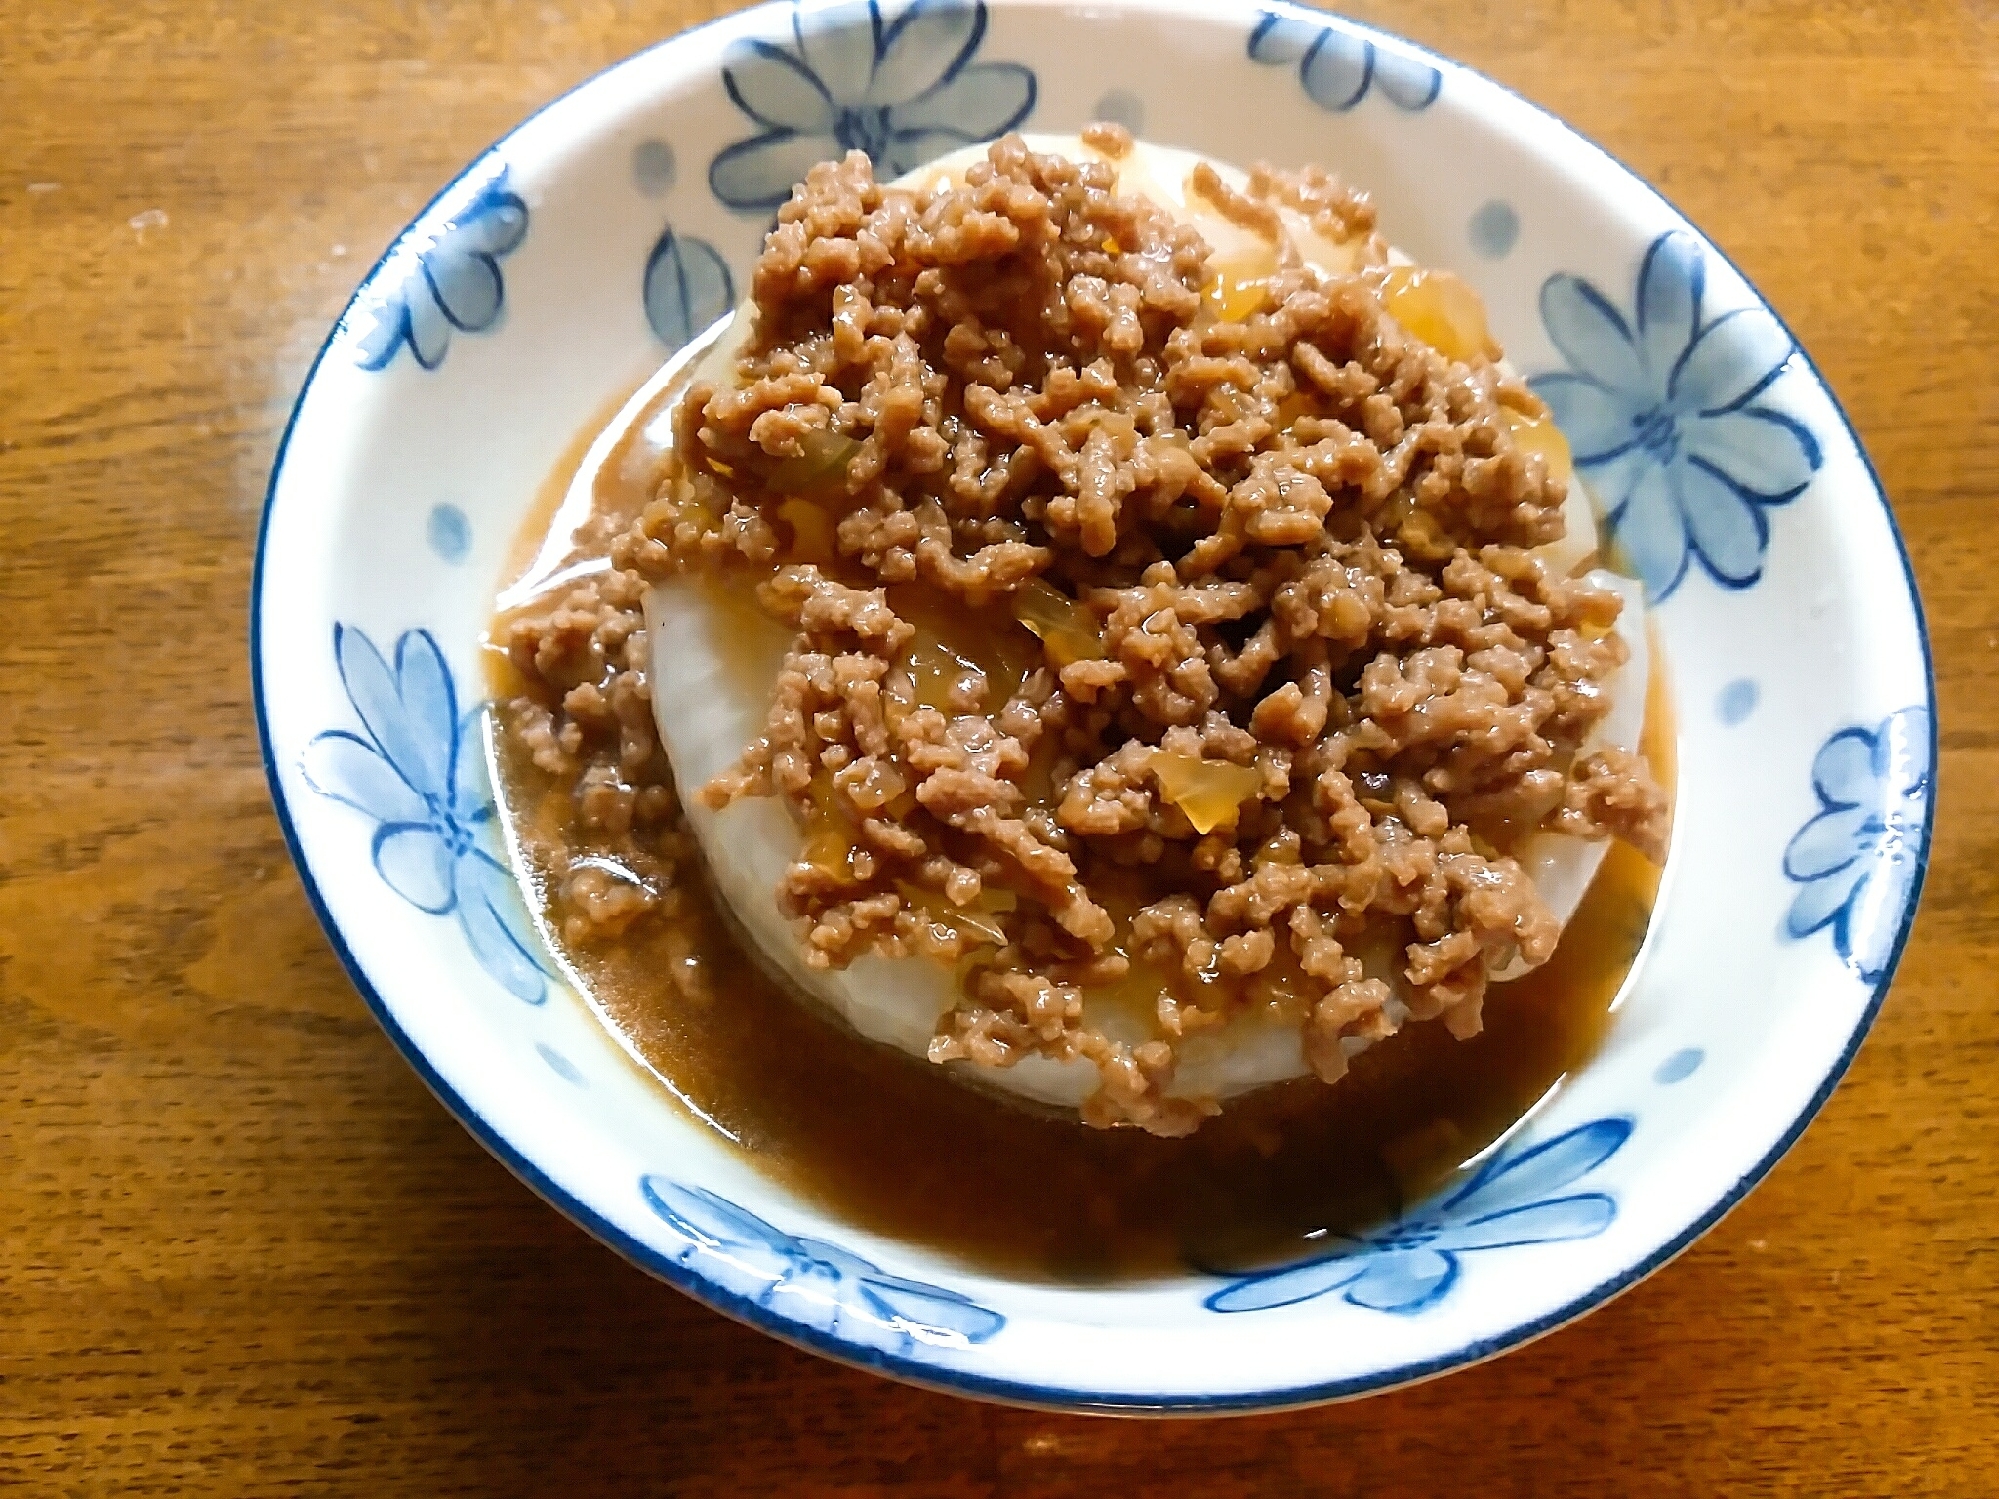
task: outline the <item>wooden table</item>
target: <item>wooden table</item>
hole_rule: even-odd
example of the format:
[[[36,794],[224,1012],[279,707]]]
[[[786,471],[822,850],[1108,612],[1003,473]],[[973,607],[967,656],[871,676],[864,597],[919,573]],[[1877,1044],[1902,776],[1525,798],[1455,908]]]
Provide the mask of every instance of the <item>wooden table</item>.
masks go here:
[[[1846,0],[1405,0],[1357,7],[1492,73],[1567,117],[1659,184],[1745,266],[1820,360],[1880,466],[1914,556],[1936,645],[1944,752],[1935,857],[1921,921],[1877,1030],[1819,1121],[1761,1189],[1682,1261],[1582,1323],[1490,1365],[1358,1405],[1233,1422],[1154,1424],[1048,1417],[916,1392],[786,1349],[645,1278],[535,1200],[440,1109],[374,1026],[314,923],[269,811],[251,716],[244,636],[252,544],[272,450],[310,356],[366,265],[443,179],[540,100],[713,9],[706,1],[274,5],[241,0],[9,0],[0,10],[0,1176],[0,1483],[54,1492],[1159,1494],[1999,1493],[1999,1011],[1992,974],[1999,941],[1999,265],[1999,14],[1990,0],[1897,7]]]

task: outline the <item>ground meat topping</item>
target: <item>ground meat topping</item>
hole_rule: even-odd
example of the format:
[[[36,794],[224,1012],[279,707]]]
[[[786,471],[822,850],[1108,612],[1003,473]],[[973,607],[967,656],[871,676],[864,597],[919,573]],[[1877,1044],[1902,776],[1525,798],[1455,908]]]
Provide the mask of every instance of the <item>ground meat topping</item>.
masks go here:
[[[860,153],[815,167],[780,213],[751,279],[754,331],[729,381],[694,386],[675,414],[676,451],[652,504],[611,550],[615,569],[514,626],[506,648],[531,689],[507,708],[509,727],[549,773],[589,764],[576,787],[584,822],[609,836],[676,817],[648,715],[637,601],[646,585],[693,569],[753,582],[763,608],[795,631],[761,736],[701,798],[783,797],[806,834],[780,893],[817,965],[916,952],[958,963],[964,997],[932,1042],[931,1058],[1004,1068],[1031,1054],[1096,1061],[1103,1083],[1085,1118],[1184,1133],[1214,1106],[1170,1094],[1178,1044],[1246,1007],[1267,1006],[1299,1026],[1313,1070],[1338,1078],[1352,1042],[1386,1035],[1411,1016],[1475,1034],[1489,974],[1551,955],[1560,927],[1508,849],[1529,830],[1621,837],[1662,858],[1668,810],[1641,757],[1583,747],[1609,707],[1604,684],[1625,660],[1615,592],[1552,573],[1532,549],[1561,536],[1565,481],[1514,429],[1546,408],[1488,357],[1452,358],[1408,331],[1385,301],[1387,256],[1368,199],[1321,172],[1257,169],[1239,191],[1208,170],[1191,187],[1241,229],[1275,237],[1283,213],[1351,252],[1354,272],[1331,276],[1284,256],[1247,299],[1225,295],[1202,237],[1145,199],[1117,194],[1109,165],[1037,154],[1009,137],[953,186],[886,189]],[[609,934],[671,902],[670,868],[650,889],[613,888],[583,869],[563,892],[582,939]],[[1087,1022],[1088,997],[1122,987],[1158,996],[1155,1037],[1115,1041]],[[1118,127],[1093,127],[1088,143],[1114,161],[1132,148]]]

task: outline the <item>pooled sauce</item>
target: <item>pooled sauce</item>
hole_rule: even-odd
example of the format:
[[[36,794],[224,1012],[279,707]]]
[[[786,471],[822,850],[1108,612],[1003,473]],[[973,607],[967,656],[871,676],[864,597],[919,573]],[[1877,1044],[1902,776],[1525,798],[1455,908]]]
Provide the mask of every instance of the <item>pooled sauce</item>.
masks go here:
[[[834,1214],[878,1234],[924,1244],[991,1271],[1076,1282],[1263,1266],[1313,1252],[1317,1240],[1393,1216],[1503,1136],[1594,1051],[1647,926],[1660,872],[1626,845],[1614,841],[1550,962],[1487,993],[1482,1034],[1459,1042],[1440,1024],[1411,1025],[1353,1058],[1348,1076],[1331,1086],[1309,1077],[1241,1097],[1189,1138],[1164,1139],[1133,1129],[1097,1130],[967,1086],[944,1070],[863,1040],[765,974],[699,880],[682,883],[679,911],[635,926],[617,940],[561,951],[588,1002],[696,1118],[724,1132],[767,1173]],[[575,577],[645,502],[646,453],[623,453],[596,488],[594,522],[562,505],[582,444],[567,456],[529,521],[517,559],[528,575],[500,595],[502,617],[557,580]],[[495,777],[518,847],[566,845],[575,813],[571,782],[541,772],[509,735],[499,734]],[[1668,789],[1674,773],[1667,690],[1655,654],[1642,749]],[[933,691],[963,671],[992,669],[963,638],[938,630]],[[693,960],[706,967],[708,999],[689,1001],[671,980],[672,966]],[[504,654],[493,654],[496,699],[517,690]],[[549,882],[532,868],[525,889],[541,900]],[[661,392],[661,412],[680,391]]]

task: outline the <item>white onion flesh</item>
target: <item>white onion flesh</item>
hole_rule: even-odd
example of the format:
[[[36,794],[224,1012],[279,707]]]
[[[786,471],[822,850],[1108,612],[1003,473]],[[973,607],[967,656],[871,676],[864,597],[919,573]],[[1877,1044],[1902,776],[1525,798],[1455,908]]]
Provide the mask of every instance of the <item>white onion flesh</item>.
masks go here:
[[[920,1058],[959,995],[952,967],[928,958],[861,957],[841,971],[808,966],[797,923],[779,907],[776,893],[786,869],[801,854],[802,833],[787,809],[774,798],[746,798],[717,813],[701,804],[698,789],[733,766],[761,730],[790,635],[740,594],[730,595],[695,578],[679,578],[650,589],[645,599],[655,716],[691,826],[702,846],[719,896],[763,958],[801,991],[827,1006],[863,1036]],[[1308,1072],[1299,1030],[1261,1015],[1244,1015],[1182,1044],[1171,1091],[1178,1096],[1226,1098]],[[1626,602],[1617,627],[1630,649],[1630,660],[1607,685],[1613,706],[1585,748],[1637,748],[1644,721],[1648,664],[1642,592],[1637,584],[1605,571],[1591,580],[1617,590]],[[1194,224],[1221,255],[1248,234],[1185,195],[1184,186],[1199,156],[1142,143],[1117,165],[1122,191],[1142,193]],[[1606,853],[1606,843],[1540,832],[1518,854],[1558,921],[1568,923]],[[1061,1109],[1076,1110],[1099,1086],[1093,1062],[1031,1056],[996,1072],[953,1062],[987,1085]],[[692,357],[706,378],[723,377],[745,330],[740,316],[711,343],[677,358],[633,398],[591,452],[599,461],[614,450],[619,432],[648,414],[662,391],[681,379]],[[1565,574],[1597,549],[1595,521],[1580,482],[1571,481],[1567,537],[1540,550],[1557,571]],[[1154,1034],[1151,1009],[1088,995],[1083,1020],[1113,1039],[1137,1042]],[[982,145],[954,153],[901,179],[904,186],[926,186],[957,178],[986,151]],[[1288,218],[1287,229],[1305,261],[1336,272],[1350,269],[1339,249]],[[1105,158],[1075,137],[1029,137],[1034,150]],[[1226,181],[1241,187],[1246,176],[1226,164],[1212,163]],[[1524,970],[1517,960],[1502,979]]]

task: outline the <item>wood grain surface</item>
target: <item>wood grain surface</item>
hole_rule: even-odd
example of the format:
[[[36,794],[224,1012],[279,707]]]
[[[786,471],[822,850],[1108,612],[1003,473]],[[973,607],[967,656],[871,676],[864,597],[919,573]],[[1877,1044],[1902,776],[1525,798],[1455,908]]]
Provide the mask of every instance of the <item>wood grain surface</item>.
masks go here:
[[[1992,978],[1999,949],[1999,257],[1999,11],[1990,0],[1892,6],[1865,0],[1370,0],[1358,10],[1475,64],[1573,121],[1673,196],[1765,289],[1824,367],[1880,467],[1915,559],[1936,649],[1944,747],[1934,865],[1913,941],[1877,1028],[1818,1122],[1755,1195],[1675,1265],[1579,1324],[1491,1364],[1385,1398],[1284,1416],[1163,1424],[1049,1417],[916,1392],[789,1350],[647,1279],[533,1198],[446,1115],[375,1027],[314,923],[269,809],[251,714],[245,643],[251,553],[269,460],[307,362],[362,271],[443,180],[537,103],[712,9],[700,0],[507,3],[10,0],[0,4],[0,1188],[0,1483],[28,1493],[681,1494],[1991,1494],[1999,1491],[1999,1007]]]

